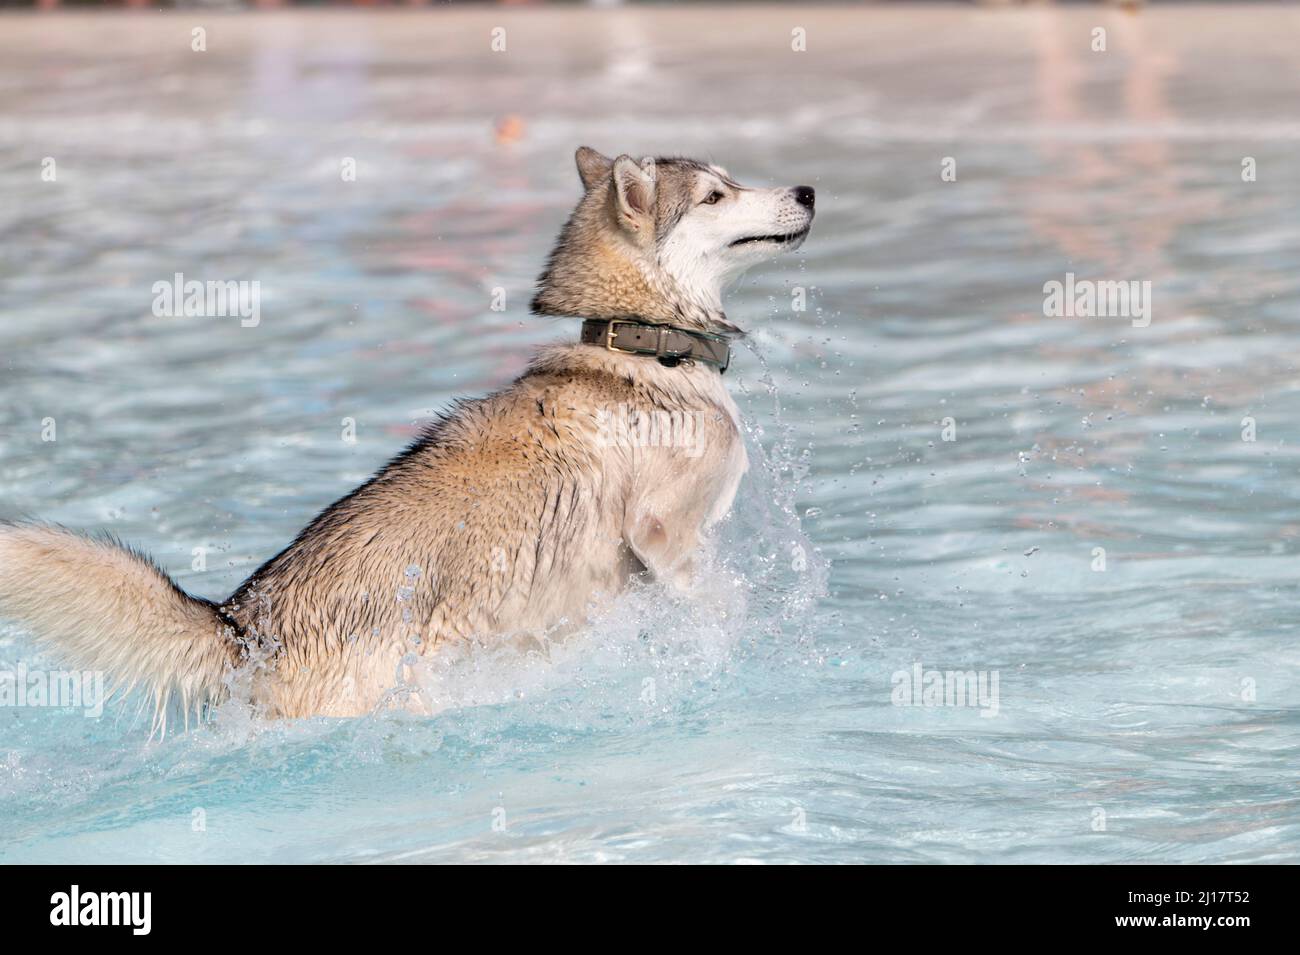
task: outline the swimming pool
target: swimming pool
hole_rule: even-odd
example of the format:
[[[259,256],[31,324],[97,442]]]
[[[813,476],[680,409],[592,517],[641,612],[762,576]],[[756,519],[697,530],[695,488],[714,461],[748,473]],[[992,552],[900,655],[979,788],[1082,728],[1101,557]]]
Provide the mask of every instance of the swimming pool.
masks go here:
[[[805,249],[746,277],[728,312],[752,333],[728,376],[746,418],[754,467],[721,534],[704,608],[639,589],[585,634],[541,656],[465,647],[438,664],[442,714],[264,723],[233,700],[200,729],[154,741],[131,705],[110,705],[102,719],[50,707],[0,707],[0,860],[28,862],[741,861],[786,862],[1295,862],[1300,856],[1297,594],[1300,295],[1296,104],[1278,78],[1296,73],[1296,11],[809,10],[703,11],[342,13],[5,18],[0,33],[0,516],[31,515],[115,534],[148,550],[192,592],[221,598],[320,509],[367,477],[453,396],[485,392],[520,372],[532,345],[577,333],[574,323],[527,316],[528,290],[577,191],[573,147],[701,154],[748,181],[816,185],[819,217]],[[152,287],[175,275],[260,282],[260,321],[155,317]],[[1045,283],[1149,281],[1149,315],[1044,315]],[[0,623],[0,669],[54,667],[19,629]],[[205,21],[206,51],[191,49],[196,16]],[[1106,52],[1089,47],[1096,25],[1108,28]],[[504,23],[506,51],[488,47]]]

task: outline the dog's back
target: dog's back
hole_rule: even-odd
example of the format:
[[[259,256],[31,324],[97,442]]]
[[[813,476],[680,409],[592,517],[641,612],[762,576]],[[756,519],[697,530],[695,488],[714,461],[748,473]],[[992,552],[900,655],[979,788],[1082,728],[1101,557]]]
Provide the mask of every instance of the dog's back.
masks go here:
[[[259,683],[260,693],[276,712],[346,714],[368,709],[385,689],[400,681],[403,657],[428,653],[438,642],[491,634],[544,632],[561,620],[581,620],[594,593],[617,593],[636,564],[622,542],[622,507],[632,473],[630,458],[599,447],[599,411],[637,400],[627,379],[583,366],[532,370],[508,389],[479,400],[462,402],[376,477],[323,512],[287,548],[252,575],[221,608],[239,627],[256,655],[272,655],[271,673]]]

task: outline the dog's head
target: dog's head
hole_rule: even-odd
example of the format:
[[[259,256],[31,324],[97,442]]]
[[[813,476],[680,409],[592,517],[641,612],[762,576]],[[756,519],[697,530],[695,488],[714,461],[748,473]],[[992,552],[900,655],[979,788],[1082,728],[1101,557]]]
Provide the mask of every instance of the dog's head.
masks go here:
[[[808,186],[761,188],[741,186],[719,167],[683,158],[608,158],[585,146],[575,156],[585,195],[565,228],[543,276],[533,306],[538,313],[610,318],[627,317],[705,325],[721,323],[721,289],[751,265],[802,245],[814,218],[814,190]]]

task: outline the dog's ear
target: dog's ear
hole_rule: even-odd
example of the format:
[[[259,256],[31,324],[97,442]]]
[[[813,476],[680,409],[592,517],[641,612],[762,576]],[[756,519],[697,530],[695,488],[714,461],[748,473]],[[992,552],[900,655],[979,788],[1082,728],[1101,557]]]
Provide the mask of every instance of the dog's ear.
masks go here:
[[[638,163],[626,154],[613,161],[612,182],[620,225],[632,232],[648,232],[647,228],[652,222],[656,183],[656,172],[654,160],[648,157]]]
[[[585,189],[589,191],[601,181],[610,171],[613,161],[590,147],[583,146],[578,148],[575,154],[575,160],[579,174]]]

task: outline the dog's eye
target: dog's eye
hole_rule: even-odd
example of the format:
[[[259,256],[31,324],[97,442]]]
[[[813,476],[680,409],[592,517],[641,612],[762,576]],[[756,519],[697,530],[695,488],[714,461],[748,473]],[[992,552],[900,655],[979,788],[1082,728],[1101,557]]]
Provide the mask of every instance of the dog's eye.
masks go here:
[[[715,190],[708,195],[702,202],[702,204],[707,204],[711,205],[715,204],[722,199],[725,198],[724,194]]]

